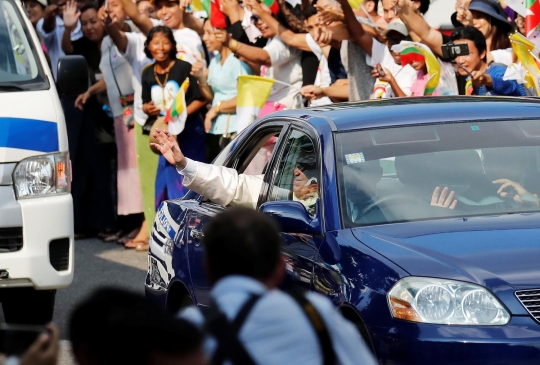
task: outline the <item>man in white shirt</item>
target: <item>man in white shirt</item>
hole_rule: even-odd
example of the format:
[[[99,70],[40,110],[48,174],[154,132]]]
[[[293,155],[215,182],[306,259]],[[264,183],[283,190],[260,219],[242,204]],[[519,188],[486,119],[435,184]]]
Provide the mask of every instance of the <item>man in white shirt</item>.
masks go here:
[[[63,13],[65,6],[65,0],[51,0],[49,5],[45,9],[45,14],[43,18],[39,20],[36,26],[36,29],[43,41],[48,52],[49,57],[51,61],[52,73],[56,81],[57,73],[57,66],[59,58],[66,54],[62,51],[61,42],[64,31]],[[76,27],[72,32],[70,37],[72,41],[79,40],[83,35],[80,22],[78,20]]]
[[[235,363],[276,365],[289,364],[323,364],[331,357],[334,364],[352,364],[375,365],[375,360],[354,325],[345,319],[328,299],[316,293],[287,293],[277,289],[286,276],[285,261],[281,253],[279,228],[271,218],[245,207],[233,207],[214,217],[204,228],[204,245],[207,276],[213,285],[211,296],[215,304],[211,305],[207,313],[216,313],[217,317],[209,314],[207,322],[203,314],[197,307],[191,307],[181,312],[180,316],[201,327],[205,324],[209,335],[204,346],[207,356],[213,358],[211,362],[228,364],[241,351],[246,358]],[[231,331],[226,341],[233,341],[237,347],[225,346],[223,334],[233,321],[242,322],[239,318],[245,319],[237,332]],[[329,336],[325,341],[320,334],[323,330]],[[216,330],[218,323],[224,324]],[[318,324],[316,333],[314,323]]]

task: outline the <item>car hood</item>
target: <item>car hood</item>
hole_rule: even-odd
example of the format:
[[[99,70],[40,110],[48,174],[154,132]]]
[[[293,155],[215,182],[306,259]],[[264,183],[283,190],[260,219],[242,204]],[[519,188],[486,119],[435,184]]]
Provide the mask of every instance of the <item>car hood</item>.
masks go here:
[[[411,275],[436,277],[473,282],[492,289],[503,286],[510,286],[516,289],[523,288],[540,288],[540,213],[495,216],[437,220],[433,221],[413,222],[357,228],[352,231],[358,240],[392,261]]]

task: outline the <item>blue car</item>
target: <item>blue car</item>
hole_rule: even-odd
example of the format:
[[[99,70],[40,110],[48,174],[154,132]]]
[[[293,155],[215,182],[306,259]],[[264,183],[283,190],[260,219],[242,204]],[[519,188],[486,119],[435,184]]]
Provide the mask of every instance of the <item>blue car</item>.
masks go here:
[[[346,318],[354,322],[381,364],[540,364],[540,103],[527,98],[427,97],[339,104],[324,107],[279,112],[261,119],[239,135],[215,160],[214,164],[234,169],[241,173],[258,176],[262,181],[256,209],[275,218],[281,227],[288,273],[301,287],[327,295]],[[145,286],[146,296],[168,310],[175,311],[188,304],[205,305],[209,303],[210,286],[204,273],[203,229],[208,220],[225,208],[190,190],[183,199],[164,202],[157,213],[150,241],[149,266]],[[313,157],[309,180],[298,185],[296,172],[307,151]],[[301,196],[298,192],[307,190],[312,193]]]

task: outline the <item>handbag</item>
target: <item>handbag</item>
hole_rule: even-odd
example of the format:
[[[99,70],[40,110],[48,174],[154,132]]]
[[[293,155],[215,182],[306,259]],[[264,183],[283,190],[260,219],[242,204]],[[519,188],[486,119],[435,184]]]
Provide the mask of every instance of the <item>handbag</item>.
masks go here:
[[[114,70],[112,63],[112,59],[111,55],[112,47],[109,47],[109,61],[114,81],[120,96],[120,102],[123,108],[123,116],[122,114],[124,124],[130,129],[134,127],[134,94],[128,94],[124,95],[121,91],[115,75]]]
[[[236,136],[237,132],[229,133],[230,113],[229,113],[227,117],[225,132],[220,138],[219,141],[219,145],[220,149],[224,149]]]

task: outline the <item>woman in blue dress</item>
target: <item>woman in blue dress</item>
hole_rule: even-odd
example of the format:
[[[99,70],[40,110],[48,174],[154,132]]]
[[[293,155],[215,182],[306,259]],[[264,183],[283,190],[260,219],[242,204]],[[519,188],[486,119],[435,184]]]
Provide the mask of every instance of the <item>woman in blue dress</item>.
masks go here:
[[[142,92],[143,110],[148,116],[147,125],[152,125],[158,117],[166,115],[186,78],[190,82],[185,94],[187,117],[184,128],[176,137],[186,157],[198,161],[205,162],[205,135],[204,124],[200,110],[206,103],[195,78],[190,75],[191,69],[191,64],[176,58],[176,42],[170,29],[164,26],[156,26],[149,33],[145,45],[145,54],[156,61],[143,70],[142,79]],[[176,172],[176,168],[160,156],[157,170],[155,188],[155,203],[156,211],[164,200],[174,199],[183,197],[188,190],[182,184],[182,176]]]

